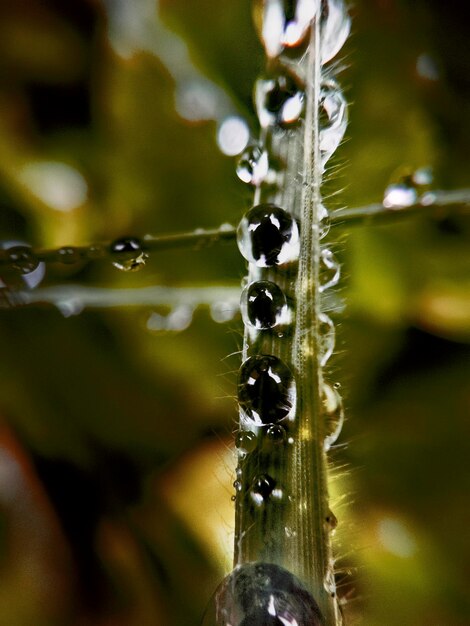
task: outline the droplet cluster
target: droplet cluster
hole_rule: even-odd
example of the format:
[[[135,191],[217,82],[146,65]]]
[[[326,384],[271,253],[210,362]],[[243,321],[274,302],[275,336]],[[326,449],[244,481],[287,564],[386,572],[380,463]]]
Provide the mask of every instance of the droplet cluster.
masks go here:
[[[318,280],[301,285],[300,268],[306,257],[301,244],[309,238],[304,221],[304,187],[309,183],[305,173],[298,170],[303,158],[309,91],[308,55],[310,35],[314,26],[320,33],[321,76],[315,100],[318,111],[317,157],[314,166],[321,176],[344,136],[347,123],[347,105],[339,85],[326,64],[338,53],[349,33],[349,20],[342,0],[293,0],[264,0],[259,31],[268,59],[267,72],[254,83],[254,102],[261,134],[252,140],[238,162],[237,173],[240,180],[254,188],[253,204],[241,219],[237,232],[239,250],[249,265],[241,300],[241,312],[245,327],[243,357],[238,378],[238,400],[240,411],[240,428],[236,441],[239,460],[235,492],[237,525],[240,533],[236,539],[236,562],[253,559],[253,549],[245,546],[257,545],[257,558],[283,561],[282,553],[289,549],[285,542],[295,542],[299,534],[294,509],[310,506],[308,502],[297,500],[288,488],[290,455],[302,439],[309,440],[309,431],[303,427],[298,390],[299,380],[294,346],[301,346],[306,359],[315,359],[320,377],[319,408],[323,413],[323,448],[327,452],[339,436],[343,421],[342,401],[337,388],[323,380],[323,371],[335,349],[335,325],[320,304],[315,321],[300,338],[296,323],[298,302],[314,289],[320,302],[326,292],[337,284],[340,278],[340,266],[329,244],[319,244]],[[235,623],[242,625],[302,623],[295,614],[292,621],[273,612],[269,621],[267,609],[262,607],[263,616],[235,618],[230,614],[217,624]],[[316,200],[313,237],[324,240],[329,230],[328,210],[323,202]],[[334,513],[324,512],[321,522],[328,534],[336,525]],[[284,519],[282,538],[274,535]],[[236,584],[239,576],[236,569],[230,581]],[[331,580],[331,571],[325,571],[325,579]],[[307,623],[321,624],[318,617]]]

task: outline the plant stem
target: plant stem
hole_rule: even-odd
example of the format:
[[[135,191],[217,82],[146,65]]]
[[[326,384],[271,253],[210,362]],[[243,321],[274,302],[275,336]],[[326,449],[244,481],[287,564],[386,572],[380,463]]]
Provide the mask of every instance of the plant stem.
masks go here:
[[[330,222],[332,227],[351,226],[369,223],[395,221],[399,219],[416,215],[430,215],[438,217],[445,217],[450,213],[466,213],[470,205],[470,189],[438,190],[429,192],[420,198],[417,203],[403,208],[387,208],[380,202],[358,207],[333,210],[330,215]],[[180,248],[185,249],[189,248],[200,249],[220,243],[234,241],[236,237],[236,228],[228,223],[218,228],[210,229],[199,229],[193,232],[177,233],[156,236],[145,235],[142,240],[142,249],[147,252],[156,252]],[[110,242],[102,242],[95,244],[75,247],[82,259],[91,262],[99,260],[112,260],[112,254],[109,249]],[[32,253],[42,262],[51,263],[57,262],[58,249],[33,249]],[[0,249],[0,264],[8,264],[8,257],[4,251]],[[101,254],[96,254],[96,248],[101,248]]]

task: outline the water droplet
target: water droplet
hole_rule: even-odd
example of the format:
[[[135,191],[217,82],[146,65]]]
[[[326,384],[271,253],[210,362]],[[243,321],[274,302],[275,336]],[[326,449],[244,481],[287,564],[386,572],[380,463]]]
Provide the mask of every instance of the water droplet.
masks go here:
[[[143,268],[148,257],[148,255],[143,251],[141,242],[138,238],[132,237],[126,237],[114,241],[110,246],[110,250],[115,260],[113,260],[113,265],[118,269],[127,272],[137,271]]]
[[[256,434],[251,431],[241,430],[237,435],[236,439],[235,444],[239,452],[245,455],[255,450],[257,445],[257,438]]]
[[[233,484],[234,489],[235,487],[236,492],[241,492],[242,488],[242,484],[241,481],[237,480],[235,480]]]
[[[29,246],[16,245],[11,247],[6,250],[6,255],[9,264],[12,269],[22,275],[28,275],[35,271],[39,267],[39,262]]]
[[[339,390],[341,388],[341,384],[340,382],[336,382],[333,384],[333,388],[337,390]]]
[[[305,588],[301,582],[288,571],[274,564],[262,563],[247,563],[236,567],[232,573],[225,578],[215,593],[205,614],[202,626],[320,626],[324,623],[318,606],[313,597]]]
[[[321,204],[318,209],[318,214],[319,234],[319,238],[322,239],[327,235],[330,229],[330,221],[329,214],[325,206]]]
[[[281,208],[272,204],[261,204],[248,211],[242,219],[238,228],[237,235],[238,244],[241,254],[250,262],[260,267],[268,267],[291,262],[297,259],[299,254],[299,232],[297,224],[291,215]]]
[[[253,482],[250,488],[250,496],[253,501],[257,506],[261,506],[268,500],[275,489],[276,483],[274,479],[268,475],[264,474],[256,477]]]
[[[319,323],[321,350],[320,363],[323,368],[333,353],[335,345],[335,328],[333,322],[329,316],[320,312],[319,317],[320,325]]]
[[[297,536],[297,532],[290,527],[286,526],[284,530],[285,532],[286,537],[290,538],[294,538]]]
[[[390,184],[385,190],[384,194],[383,203],[384,207],[391,209],[399,209],[408,207],[413,205],[417,202],[418,196],[416,189],[412,186],[405,183]]]
[[[321,279],[322,283],[319,288],[320,293],[338,284],[340,277],[340,267],[339,263],[330,249],[324,247],[321,252]]]
[[[323,402],[325,421],[325,431],[324,448],[327,452],[337,440],[341,432],[344,421],[344,410],[342,400],[337,388],[326,383],[323,384]]]
[[[325,521],[330,532],[333,533],[336,529],[338,525],[338,520],[334,513],[330,510],[329,511],[325,519]]]
[[[277,125],[284,126],[288,126],[298,121],[302,113],[304,106],[304,94],[295,81],[290,75],[282,75],[274,78],[264,79],[260,79],[256,82],[255,89],[255,103],[260,125],[264,128]]]
[[[81,253],[79,249],[71,246],[66,246],[57,250],[56,255],[56,260],[61,263],[66,264],[74,264],[79,262],[82,257]]]
[[[335,57],[344,44],[350,32],[351,22],[343,0],[330,0],[322,3],[327,12],[322,15],[321,34],[321,59],[323,65]]]
[[[288,322],[289,318],[285,295],[278,285],[269,281],[258,281],[250,284],[242,293],[240,306],[243,319],[245,324],[248,324],[260,330],[272,328],[280,324]]]
[[[90,246],[89,246],[87,250],[87,257],[90,259],[94,260],[104,258],[106,255],[106,250],[105,246],[98,244],[94,244]]]
[[[278,56],[282,51],[284,47],[298,47],[305,39],[312,21],[319,9],[320,5],[319,0],[297,0],[297,2],[292,2],[292,0],[265,0],[264,5],[264,11],[261,36],[267,55],[272,58]]]
[[[320,146],[322,167],[329,160],[343,139],[347,126],[347,103],[338,84],[332,78],[322,84],[321,93],[320,126],[321,124],[320,137]]]
[[[254,145],[247,148],[247,149],[241,156],[237,164],[236,172],[239,179],[246,183],[256,186],[260,185],[268,175],[269,167],[268,152],[258,145]]]
[[[278,424],[273,424],[267,429],[266,434],[266,439],[270,442],[277,445],[285,442],[287,435],[286,431],[284,427]]]
[[[291,371],[281,360],[274,356],[268,355],[251,356],[242,364],[239,375],[238,392],[238,398],[245,417],[249,422],[261,425],[273,424],[289,416],[295,404],[295,384]]]
[[[7,301],[13,291],[22,290],[26,288],[33,289],[37,287],[43,279],[45,274],[45,263],[36,261],[30,246],[22,241],[11,240],[9,241],[0,241],[0,250],[5,250],[5,261],[0,264],[0,297]],[[35,269],[30,269],[36,264]]]

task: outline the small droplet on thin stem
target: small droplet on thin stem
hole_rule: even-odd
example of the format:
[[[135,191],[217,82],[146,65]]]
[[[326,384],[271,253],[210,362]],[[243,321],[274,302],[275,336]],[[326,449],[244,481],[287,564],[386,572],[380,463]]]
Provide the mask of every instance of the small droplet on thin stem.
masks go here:
[[[6,256],[9,264],[12,269],[22,275],[27,275],[36,270],[39,265],[39,261],[32,251],[30,247],[26,246],[14,246],[6,249]]]
[[[114,258],[113,265],[118,269],[122,271],[129,272],[137,271],[143,268],[147,260],[148,256],[144,251],[142,247],[142,242],[137,237],[126,237],[114,241],[110,246],[110,251]]]
[[[76,264],[81,260],[82,256],[80,250],[74,247],[70,246],[65,246],[58,249],[56,253],[56,260],[61,263],[66,264]]]

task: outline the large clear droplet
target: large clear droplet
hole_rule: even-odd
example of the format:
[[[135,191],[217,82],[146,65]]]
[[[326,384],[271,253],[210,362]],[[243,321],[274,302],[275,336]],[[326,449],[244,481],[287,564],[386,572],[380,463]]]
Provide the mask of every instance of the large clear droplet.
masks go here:
[[[283,323],[287,323],[289,318],[285,295],[278,285],[270,281],[259,281],[251,283],[242,293],[240,307],[244,323],[261,330],[272,328]]]
[[[260,185],[264,181],[268,174],[269,169],[268,152],[258,145],[249,146],[245,152],[244,151],[237,164],[236,172],[239,179],[246,183],[256,186]]]
[[[344,421],[344,412],[343,403],[337,387],[324,383],[323,386],[323,402],[325,421],[325,431],[324,448],[327,452],[337,440],[341,432]]]
[[[260,79],[256,82],[255,89],[255,103],[258,116],[261,127],[266,128],[270,126],[288,126],[298,121],[302,113],[304,105],[304,93],[299,87],[295,80],[289,75],[281,75],[274,78],[264,79]]]
[[[285,418],[291,413],[295,403],[295,385],[293,375],[287,366],[277,357],[269,355],[260,355],[250,357],[242,364],[239,375],[238,390],[238,399],[245,418],[250,422],[260,425],[267,425],[276,423]]]
[[[321,366],[324,367],[333,353],[335,345],[335,329],[334,324],[330,317],[323,313],[319,313],[320,329],[320,347],[321,351],[320,362]]]
[[[324,167],[327,162],[336,150],[343,138],[347,127],[348,115],[347,103],[338,84],[332,78],[322,84],[321,93],[321,110],[320,121],[321,125],[320,136],[320,146],[322,167]]]
[[[226,577],[214,594],[204,617],[202,626],[323,626],[324,622],[315,599],[297,578],[287,570],[274,564],[262,563],[247,563],[236,567],[232,573]]]
[[[284,47],[294,48],[303,43],[308,32],[311,23],[320,8],[320,0],[281,0],[264,0],[264,11],[261,36],[267,55],[272,58],[278,56],[282,51]]]
[[[338,284],[341,272],[339,263],[333,253],[328,247],[321,250],[321,265],[320,269],[321,275],[321,284],[319,288],[320,293]]]
[[[142,249],[142,243],[137,237],[126,237],[115,241],[110,245],[110,250],[115,260],[113,260],[113,265],[119,270],[127,272],[134,272],[143,268],[147,260],[148,256]]]
[[[346,9],[345,4],[343,0],[330,0],[322,3],[326,11],[322,14],[321,33],[321,59],[323,65],[336,56],[343,46],[350,33],[351,21]]]
[[[248,211],[242,219],[238,228],[237,235],[238,244],[241,254],[250,262],[260,267],[268,267],[284,264],[296,260],[299,254],[299,232],[297,224],[293,217],[283,209],[273,204],[261,204]]]

